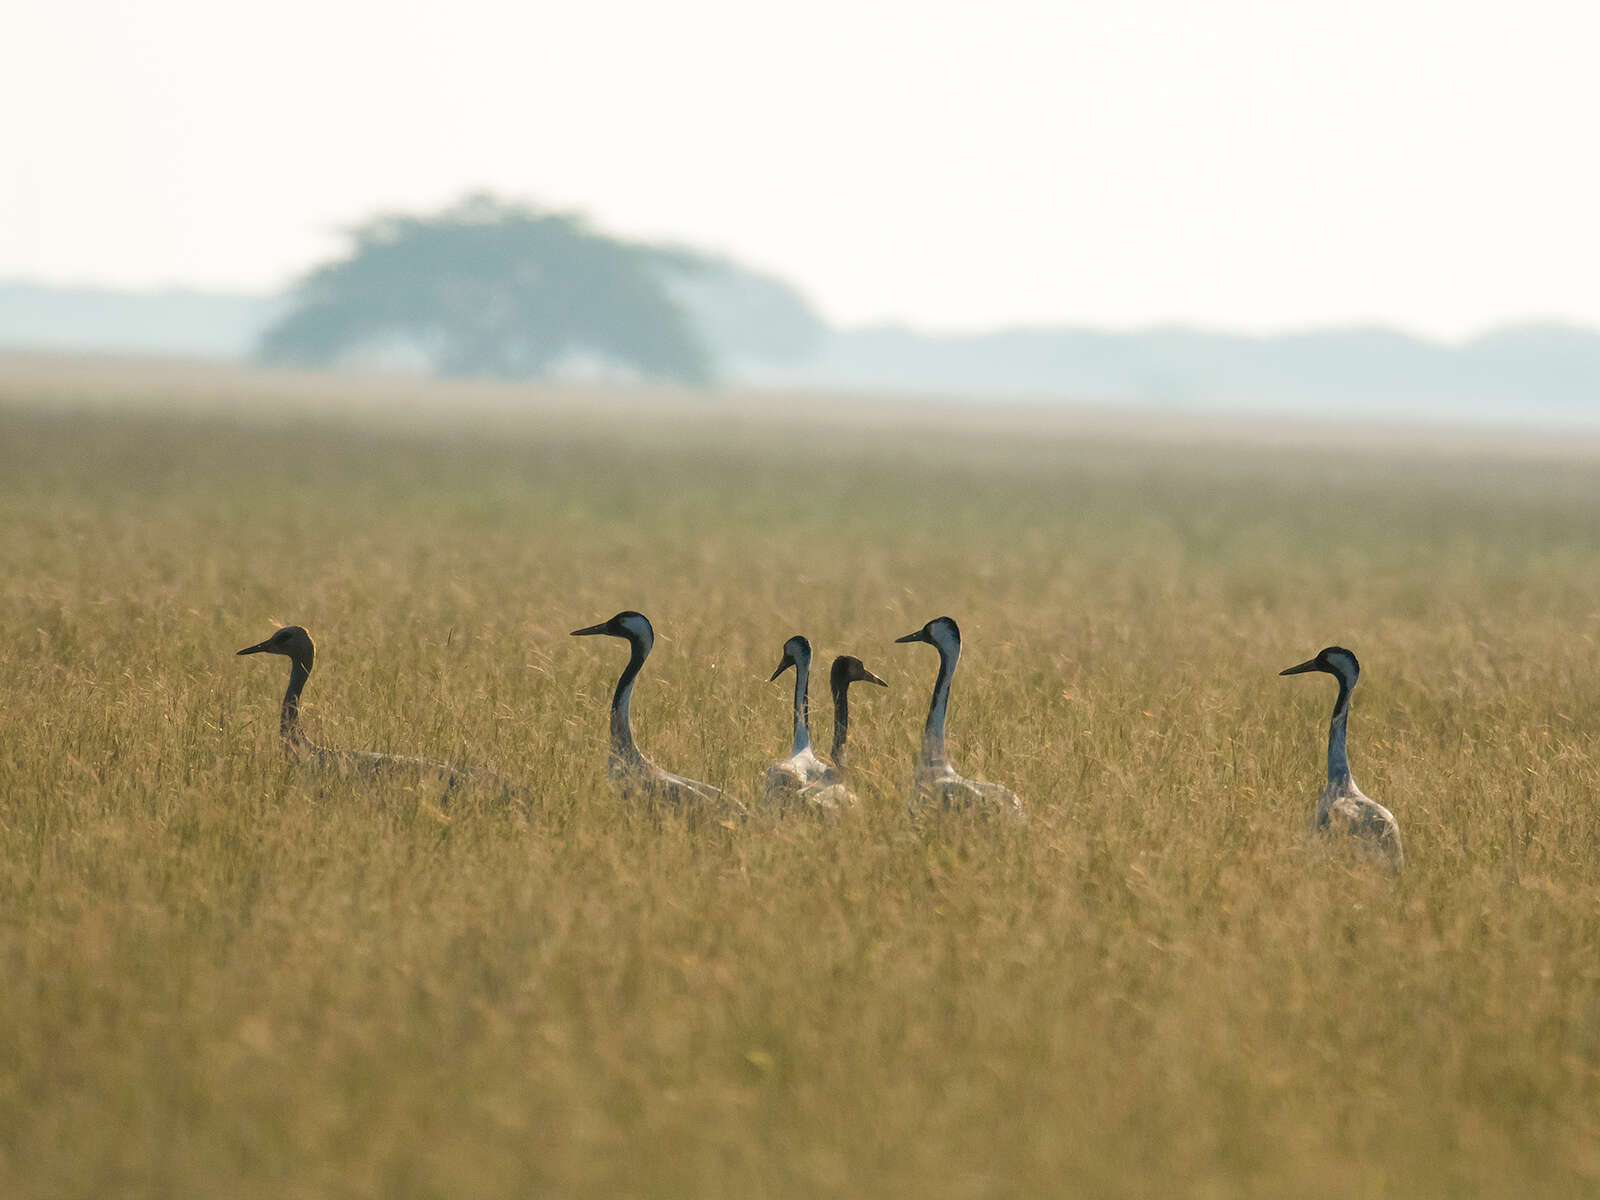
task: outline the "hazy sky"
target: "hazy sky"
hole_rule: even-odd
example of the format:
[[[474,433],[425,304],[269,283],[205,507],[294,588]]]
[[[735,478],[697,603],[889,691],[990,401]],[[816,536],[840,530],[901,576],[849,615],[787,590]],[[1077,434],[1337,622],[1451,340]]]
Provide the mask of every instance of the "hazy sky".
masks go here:
[[[145,286],[276,287],[339,245],[334,231],[378,208],[432,208],[479,187],[584,211],[604,230],[715,247],[794,282],[839,323],[895,318],[934,329],[1065,322],[1123,326],[1173,320],[1264,331],[1375,319],[1450,337],[1505,319],[1558,316],[1600,325],[1600,187],[1595,120],[1600,111],[1600,5],[1526,0],[1517,4],[1136,0],[1074,4],[693,0],[552,4],[300,0],[244,6],[197,0],[28,0],[7,10],[0,74],[0,277]]]

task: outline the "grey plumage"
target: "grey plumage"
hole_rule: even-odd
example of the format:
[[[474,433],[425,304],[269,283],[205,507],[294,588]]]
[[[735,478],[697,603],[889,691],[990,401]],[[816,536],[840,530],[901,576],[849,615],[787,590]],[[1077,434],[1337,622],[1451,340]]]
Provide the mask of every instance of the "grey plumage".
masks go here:
[[[826,771],[826,766],[812,750],[808,725],[808,688],[812,652],[809,640],[796,634],[786,641],[780,663],[769,681],[776,681],[786,670],[793,669],[795,673],[793,708],[793,731],[790,756],[771,765],[765,773],[762,796],[763,805],[782,807],[797,799],[805,789],[820,782]]]
[[[940,667],[933,691],[912,787],[912,815],[922,807],[932,805],[945,810],[966,810],[996,813],[1019,819],[1025,816],[1023,801],[1014,792],[1000,784],[968,779],[959,775],[949,761],[946,749],[944,728],[950,688],[961,648],[961,635],[956,622],[948,617],[937,617],[917,631],[896,639],[897,643],[924,642],[933,646],[939,651]]]
[[[1339,689],[1332,715],[1329,734],[1327,780],[1310,825],[1316,833],[1343,833],[1358,839],[1358,843],[1397,870],[1405,864],[1398,822],[1388,809],[1364,795],[1351,777],[1346,748],[1346,734],[1351,696],[1359,677],[1360,665],[1354,653],[1340,646],[1329,646],[1312,659],[1284,670],[1279,675],[1319,672],[1331,674],[1338,680]]]
[[[827,813],[856,808],[860,800],[847,785],[845,761],[849,726],[848,689],[853,682],[867,682],[887,688],[886,682],[869,672],[858,658],[848,655],[835,657],[830,672],[830,687],[834,708],[833,738],[829,758],[819,779],[803,789],[800,794],[801,801],[816,811]]]
[[[280,734],[290,758],[347,776],[437,777],[449,793],[468,781],[494,784],[508,790],[508,799],[525,800],[519,790],[489,774],[465,770],[417,756],[331,748],[316,743],[302,730],[300,718],[300,697],[315,665],[316,645],[307,631],[301,626],[286,626],[264,641],[237,651],[237,655],[272,654],[289,658],[291,665],[288,685],[280,708]]]
[[[634,683],[655,642],[653,628],[645,615],[628,609],[599,624],[573,631],[572,636],[604,635],[624,639],[630,644],[630,657],[616,685],[611,704],[609,728],[610,736],[609,774],[615,786],[626,797],[667,803],[675,807],[706,806],[743,816],[742,807],[713,786],[670,773],[646,759],[636,745],[631,728],[630,705]]]

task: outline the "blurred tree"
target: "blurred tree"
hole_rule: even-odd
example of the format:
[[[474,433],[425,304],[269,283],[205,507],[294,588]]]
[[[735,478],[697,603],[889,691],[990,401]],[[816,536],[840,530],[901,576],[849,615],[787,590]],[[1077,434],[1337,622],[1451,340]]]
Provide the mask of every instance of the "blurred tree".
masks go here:
[[[779,279],[751,271],[726,260],[679,249],[678,267],[667,272],[667,286],[691,317],[696,328],[720,359],[793,365],[812,357],[822,345],[828,327],[798,292]]]
[[[406,344],[421,352],[438,372],[451,376],[538,377],[568,357],[587,358],[682,382],[703,382],[711,376],[710,354],[667,280],[702,270],[709,261],[688,252],[614,240],[589,231],[577,216],[540,212],[477,193],[433,216],[385,215],[350,230],[354,245],[348,256],[316,268],[296,286],[294,309],[264,334],[259,351],[268,361],[325,365],[363,347]]]

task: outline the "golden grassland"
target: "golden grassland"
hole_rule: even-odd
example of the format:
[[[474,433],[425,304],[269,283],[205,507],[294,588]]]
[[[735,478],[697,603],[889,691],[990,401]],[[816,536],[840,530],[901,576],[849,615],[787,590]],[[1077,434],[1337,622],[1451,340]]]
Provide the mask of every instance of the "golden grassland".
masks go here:
[[[9,359],[0,377],[0,1193],[10,1196],[1008,1195],[1586,1195],[1600,1189],[1600,469],[1593,442],[1406,433],[783,397],[525,389]],[[789,633],[861,658],[892,686],[854,693],[857,816],[833,824],[765,819],[707,831],[629,811],[604,781],[606,704],[626,647],[566,634],[626,607],[649,613],[659,638],[633,704],[640,744],[664,766],[754,798],[764,766],[787,752],[789,683],[767,683]],[[284,660],[234,657],[279,622],[306,624],[320,644],[305,720],[321,742],[467,762],[526,780],[538,803],[525,821],[470,793],[444,815],[428,782],[324,779],[286,762],[275,729]],[[1274,676],[1333,641],[1363,658],[1350,735],[1356,779],[1400,819],[1410,866],[1399,880],[1308,844],[1303,825],[1320,787],[1332,680]],[[936,656],[891,640],[943,612],[966,634],[949,720],[956,766],[1015,787],[1031,805],[1026,829],[955,820],[912,829],[905,795]],[[812,729],[827,742],[826,684],[817,681]]]

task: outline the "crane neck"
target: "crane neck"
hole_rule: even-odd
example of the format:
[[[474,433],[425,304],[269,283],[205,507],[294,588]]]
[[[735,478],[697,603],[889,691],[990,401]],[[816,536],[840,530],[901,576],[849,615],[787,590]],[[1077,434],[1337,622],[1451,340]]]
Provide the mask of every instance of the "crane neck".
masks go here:
[[[792,754],[797,755],[809,748],[811,743],[808,729],[809,713],[808,703],[810,655],[802,654],[795,657],[795,684],[793,706],[793,731]]]
[[[940,658],[940,668],[934,687],[924,731],[922,757],[924,764],[936,766],[946,764],[945,723],[949,693],[960,650],[959,645],[951,647],[935,642]]]
[[[1328,782],[1350,781],[1351,774],[1348,762],[1346,743],[1348,716],[1353,685],[1342,676],[1338,676],[1339,689],[1330,724],[1328,751]]]
[[[634,741],[630,717],[630,702],[633,685],[651,649],[641,641],[630,639],[631,656],[617,683],[611,703],[610,728],[612,757],[631,763],[639,761],[641,757]]]
[[[291,659],[291,669],[288,685],[283,698],[280,717],[280,733],[285,742],[293,749],[305,740],[299,726],[300,698],[311,672],[311,663],[296,657]]]
[[[830,758],[835,766],[842,768],[848,733],[848,693],[849,681],[842,679],[832,682],[833,716],[833,731]]]

